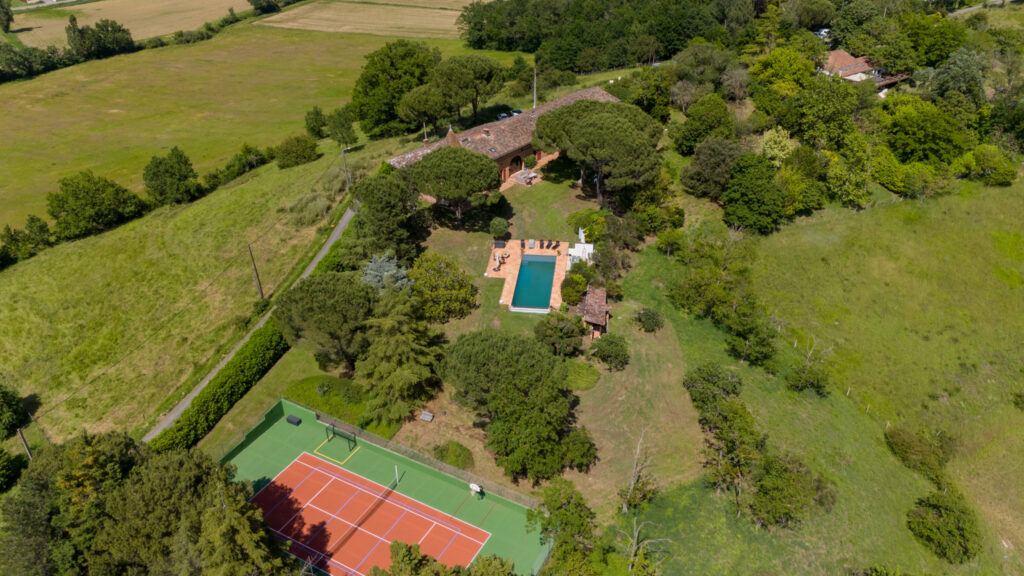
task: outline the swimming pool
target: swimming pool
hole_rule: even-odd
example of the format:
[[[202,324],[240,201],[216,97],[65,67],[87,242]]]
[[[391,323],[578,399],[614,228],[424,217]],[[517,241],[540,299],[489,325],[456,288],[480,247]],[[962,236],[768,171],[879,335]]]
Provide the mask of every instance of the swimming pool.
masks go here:
[[[518,274],[510,310],[520,312],[545,313],[549,310],[556,260],[556,256],[524,255]]]

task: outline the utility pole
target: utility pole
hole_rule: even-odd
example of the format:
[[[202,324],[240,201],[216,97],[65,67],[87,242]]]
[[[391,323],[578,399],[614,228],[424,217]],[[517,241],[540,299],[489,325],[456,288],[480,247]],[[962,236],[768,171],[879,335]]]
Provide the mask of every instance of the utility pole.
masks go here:
[[[263,300],[265,298],[257,268],[252,249],[249,243],[248,249],[251,261],[253,274],[253,278],[259,293],[260,300]]]
[[[537,68],[535,63],[534,69],[533,82],[533,108],[535,109],[537,105]]]

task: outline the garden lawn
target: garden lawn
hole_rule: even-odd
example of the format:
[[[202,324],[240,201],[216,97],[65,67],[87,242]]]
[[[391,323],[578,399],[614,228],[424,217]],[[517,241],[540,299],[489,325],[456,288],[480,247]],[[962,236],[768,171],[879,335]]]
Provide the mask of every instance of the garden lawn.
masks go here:
[[[166,153],[173,145],[183,148],[201,173],[224,162],[246,142],[262,147],[278,144],[284,137],[304,132],[303,114],[314,105],[329,109],[347,102],[366,55],[393,38],[379,36],[322,33],[240,24],[205,42],[144,51],[86,63],[28,80],[0,85],[0,98],[13,113],[0,116],[0,159],[0,223],[21,227],[29,213],[45,216],[45,195],[56,190],[58,180],[86,168],[138,191],[142,189],[142,171],[152,156]],[[447,55],[469,52],[459,40],[422,40]],[[508,64],[515,54],[483,52]]]
[[[1008,188],[995,189],[965,184],[959,193],[945,197],[883,206],[859,213],[831,210],[793,225],[762,241],[755,275],[757,287],[790,340],[817,339],[819,349],[830,349],[835,393],[849,392],[850,403],[869,414],[875,429],[894,424],[945,430],[960,439],[948,471],[982,516],[987,553],[1008,559],[998,567],[1001,573],[1024,573],[1020,550],[1024,550],[1024,436],[1024,413],[1011,405],[1011,394],[1022,391],[1020,346],[1024,338],[1024,228],[1019,217],[1024,211],[1024,183]]]
[[[295,264],[320,243],[314,242],[316,222],[297,224],[290,209],[337,160],[332,154],[310,164],[283,171],[270,164],[190,205],[159,208],[147,216],[100,235],[54,247],[0,273],[0,362],[4,371],[22,395],[30,395],[42,406],[36,417],[53,440],[62,440],[81,431],[131,430],[144,431],[162,409],[168,407],[217,359],[218,351],[234,343],[257,298],[247,246],[251,245],[265,293],[271,296]]]
[[[741,395],[774,451],[797,454],[811,469],[836,483],[838,499],[830,514],[817,509],[797,530],[755,531],[748,516],[737,517],[729,495],[716,495],[701,479],[667,488],[642,517],[652,523],[647,537],[671,539],[662,546],[668,555],[664,569],[669,574],[843,574],[877,564],[896,567],[913,574],[979,574],[1012,573],[1016,560],[1006,561],[989,545],[978,559],[957,568],[938,559],[915,540],[906,527],[906,514],[916,499],[931,491],[930,483],[901,465],[886,448],[880,425],[857,404],[838,392],[825,399],[789,391],[780,380],[759,369],[735,363],[725,352],[724,334],[705,321],[691,318],[672,308],[661,294],[677,269],[663,256],[650,248],[641,254],[637,267],[625,283],[627,294],[647,294],[638,299],[666,313],[666,328],[673,327],[683,353],[678,380],[684,370],[702,362],[717,361],[738,369],[746,384]],[[679,383],[677,394],[688,394]]]

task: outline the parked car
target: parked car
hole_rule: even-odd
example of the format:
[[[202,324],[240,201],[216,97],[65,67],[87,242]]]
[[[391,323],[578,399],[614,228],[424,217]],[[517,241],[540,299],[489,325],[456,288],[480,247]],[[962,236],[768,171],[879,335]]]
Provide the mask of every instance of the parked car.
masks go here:
[[[497,115],[497,119],[499,120],[503,120],[509,118],[509,115],[506,113],[501,113]]]
[[[511,115],[513,116],[517,116],[521,114],[522,114],[522,110],[518,109],[514,110],[512,110]]]

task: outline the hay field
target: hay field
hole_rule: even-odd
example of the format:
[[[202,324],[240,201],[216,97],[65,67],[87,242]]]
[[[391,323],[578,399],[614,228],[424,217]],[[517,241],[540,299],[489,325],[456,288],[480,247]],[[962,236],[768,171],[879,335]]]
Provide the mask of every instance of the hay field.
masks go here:
[[[0,115],[0,214],[0,224],[23,225],[27,213],[45,215],[45,198],[61,178],[89,168],[137,191],[142,189],[141,172],[150,158],[178,144],[190,157],[200,173],[223,162],[245,142],[260,146],[275,145],[286,136],[304,131],[303,114],[315,104],[328,108],[346,103],[367,54],[393,39],[379,36],[333,34],[244,25],[230,29],[208,41],[193,45],[165,47],[83,64],[29,80],[0,86],[0,98],[13,113]],[[457,40],[424,40],[447,56],[469,51]],[[515,55],[511,53],[483,52],[507,65]]]
[[[50,45],[66,45],[65,27],[69,16],[74,14],[80,24],[93,24],[102,19],[112,19],[126,26],[136,40],[165,35],[178,31],[198,28],[206,22],[218,19],[227,14],[230,7],[239,12],[252,8],[246,0],[180,0],[173,2],[162,0],[102,0],[66,8],[57,7],[16,13],[13,30],[24,45],[42,47]]]
[[[258,24],[284,28],[342,33],[360,33],[420,38],[458,38],[458,31],[456,27],[457,11],[423,7],[337,1],[322,1],[298,7],[262,20]]]

